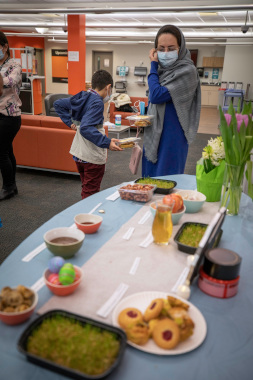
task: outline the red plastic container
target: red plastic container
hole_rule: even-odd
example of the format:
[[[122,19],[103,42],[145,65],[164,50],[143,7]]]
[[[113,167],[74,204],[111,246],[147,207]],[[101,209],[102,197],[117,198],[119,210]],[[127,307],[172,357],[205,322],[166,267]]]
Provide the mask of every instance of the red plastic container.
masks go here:
[[[211,296],[219,298],[228,298],[232,297],[236,295],[238,290],[239,280],[240,276],[232,280],[219,280],[209,276],[203,271],[203,267],[200,268],[198,283],[199,288],[205,293]]]

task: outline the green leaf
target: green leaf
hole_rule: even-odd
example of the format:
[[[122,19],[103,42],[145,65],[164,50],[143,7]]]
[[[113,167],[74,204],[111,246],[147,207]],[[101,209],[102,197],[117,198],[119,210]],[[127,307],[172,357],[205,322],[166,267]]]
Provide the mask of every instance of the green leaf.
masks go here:
[[[241,109],[241,98],[238,99],[237,108],[237,113],[240,113]]]
[[[244,101],[243,106],[242,114],[246,114],[248,115],[252,114],[252,105],[251,101],[247,103],[247,102]]]
[[[227,113],[231,115],[233,115],[235,113],[232,100],[231,100],[228,110],[228,112]]]
[[[239,165],[240,163],[240,156],[238,148],[236,142],[235,136],[233,136],[232,141],[232,145],[234,153],[233,161],[235,161],[231,163],[234,165]]]
[[[238,132],[239,136],[242,150],[243,153],[244,151],[245,140],[246,132],[246,127],[244,121],[243,121],[241,125],[239,133]]]
[[[247,162],[246,176],[248,183],[248,194],[251,198],[253,201],[253,187],[252,178],[253,162],[250,160],[248,161]]]

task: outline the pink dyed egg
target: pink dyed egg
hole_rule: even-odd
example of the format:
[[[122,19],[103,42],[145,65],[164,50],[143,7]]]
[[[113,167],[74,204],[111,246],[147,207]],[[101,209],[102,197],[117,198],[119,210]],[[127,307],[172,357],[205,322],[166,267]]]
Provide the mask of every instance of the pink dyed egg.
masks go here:
[[[59,277],[58,274],[54,273],[51,273],[48,278],[48,281],[53,284],[56,285],[60,285]]]

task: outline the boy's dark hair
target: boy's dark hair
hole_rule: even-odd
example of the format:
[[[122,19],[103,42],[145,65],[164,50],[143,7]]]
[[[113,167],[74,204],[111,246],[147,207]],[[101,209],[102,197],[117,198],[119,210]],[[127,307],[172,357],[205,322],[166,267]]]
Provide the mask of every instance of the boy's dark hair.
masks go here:
[[[175,36],[177,40],[178,45],[180,48],[181,44],[181,35],[179,29],[173,25],[166,25],[162,27],[161,27],[158,32],[155,39],[155,48],[157,48],[158,44],[158,38],[163,34],[171,34]]]
[[[99,91],[103,89],[108,85],[111,84],[112,88],[113,86],[113,79],[110,73],[105,70],[98,70],[93,74],[91,82],[92,86],[92,89],[98,89]]]
[[[10,57],[10,53],[8,41],[6,35],[2,32],[0,30],[0,45],[3,46],[6,44],[8,44],[7,53],[8,57]]]

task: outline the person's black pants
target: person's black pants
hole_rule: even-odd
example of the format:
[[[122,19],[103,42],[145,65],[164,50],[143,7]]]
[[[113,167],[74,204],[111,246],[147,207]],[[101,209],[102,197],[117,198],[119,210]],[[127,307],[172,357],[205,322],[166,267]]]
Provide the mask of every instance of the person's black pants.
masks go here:
[[[16,135],[20,128],[21,124],[21,116],[7,116],[0,114],[0,168],[3,180],[3,189],[8,190],[13,190],[16,186],[15,182],[16,168],[16,160],[13,151],[12,143]]]

